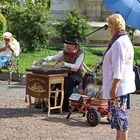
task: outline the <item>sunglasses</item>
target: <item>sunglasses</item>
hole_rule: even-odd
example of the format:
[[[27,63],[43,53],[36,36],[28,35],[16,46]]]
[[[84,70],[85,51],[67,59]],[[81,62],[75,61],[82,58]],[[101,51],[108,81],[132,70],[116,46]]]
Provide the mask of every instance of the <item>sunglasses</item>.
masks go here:
[[[5,38],[3,39],[7,42],[10,41],[10,38]]]

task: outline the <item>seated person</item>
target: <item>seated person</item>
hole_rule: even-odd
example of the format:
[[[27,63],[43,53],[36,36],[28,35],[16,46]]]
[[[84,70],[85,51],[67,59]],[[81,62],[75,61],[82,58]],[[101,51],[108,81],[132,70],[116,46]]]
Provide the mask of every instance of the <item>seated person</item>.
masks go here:
[[[14,56],[18,56],[20,52],[20,46],[16,39],[14,38],[13,37],[11,33],[9,32],[5,32],[3,35],[3,43],[4,44],[0,45],[0,71],[2,67],[6,67],[10,65]]]
[[[45,58],[44,59],[37,62],[36,65],[41,65],[43,62],[58,61],[62,59],[64,61],[57,64],[56,63],[57,67],[66,67],[71,68],[77,70],[68,74],[68,77],[65,77],[64,84],[64,98],[63,107],[63,111],[69,111],[69,99],[68,99],[72,93],[73,87],[74,87],[79,84],[82,80],[82,69],[84,57],[84,54],[79,47],[79,46],[74,37],[70,36],[65,41],[64,43],[66,44],[64,50],[59,52],[59,53],[54,56],[49,56]]]

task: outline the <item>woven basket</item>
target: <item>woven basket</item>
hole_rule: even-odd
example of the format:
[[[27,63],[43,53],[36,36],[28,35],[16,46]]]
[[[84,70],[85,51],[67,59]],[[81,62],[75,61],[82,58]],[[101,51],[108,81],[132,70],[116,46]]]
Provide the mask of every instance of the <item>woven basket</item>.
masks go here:
[[[98,99],[92,98],[91,101],[91,105],[108,105],[108,101],[103,99]]]

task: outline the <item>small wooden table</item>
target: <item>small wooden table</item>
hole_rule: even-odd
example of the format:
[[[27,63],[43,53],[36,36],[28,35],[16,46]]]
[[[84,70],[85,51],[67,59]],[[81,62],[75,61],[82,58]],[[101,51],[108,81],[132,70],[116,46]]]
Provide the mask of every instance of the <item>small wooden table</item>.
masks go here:
[[[31,97],[40,98],[43,100],[47,101],[48,111],[48,116],[50,115],[50,111],[54,109],[60,109],[60,113],[62,113],[62,109],[64,97],[64,77],[67,76],[67,73],[59,74],[52,74],[48,75],[44,74],[40,74],[29,72],[27,72],[26,75],[26,95],[28,95],[29,99],[29,108],[31,112],[31,103],[32,105]],[[60,100],[60,104],[57,103],[58,94],[58,92],[60,96],[61,94]],[[54,106],[51,106],[50,99],[53,98],[54,100]],[[55,86],[58,85],[60,86]],[[57,91],[57,95],[56,93]]]

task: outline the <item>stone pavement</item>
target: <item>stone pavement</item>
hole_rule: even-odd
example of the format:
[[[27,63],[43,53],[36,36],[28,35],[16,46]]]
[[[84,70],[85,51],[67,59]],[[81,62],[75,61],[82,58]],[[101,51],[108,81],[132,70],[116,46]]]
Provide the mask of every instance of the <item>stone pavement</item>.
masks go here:
[[[47,117],[47,113],[46,113],[39,109],[33,109],[31,113],[29,113],[28,107],[28,103],[25,103],[25,85],[21,83],[13,82],[9,85],[8,86],[6,82],[0,80],[0,140],[115,140],[115,130],[112,130],[105,119],[103,120],[102,120],[101,124],[95,127],[93,127],[89,126],[87,122],[86,117],[82,117],[82,114],[76,113],[71,115],[70,119],[66,121],[66,117],[67,113],[59,114],[51,114],[49,118]],[[140,140],[140,94],[131,94],[132,100],[132,107],[130,111],[129,112],[129,140]]]

